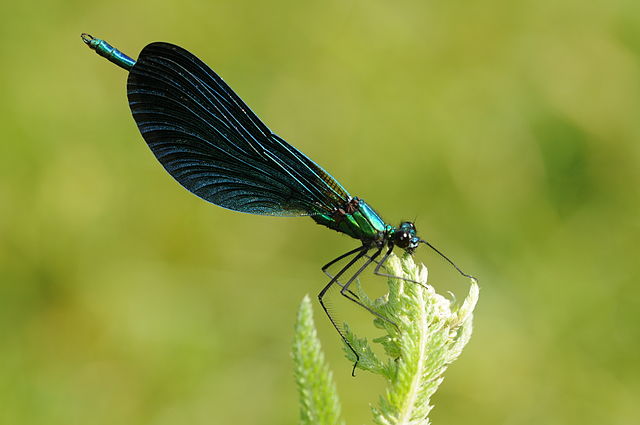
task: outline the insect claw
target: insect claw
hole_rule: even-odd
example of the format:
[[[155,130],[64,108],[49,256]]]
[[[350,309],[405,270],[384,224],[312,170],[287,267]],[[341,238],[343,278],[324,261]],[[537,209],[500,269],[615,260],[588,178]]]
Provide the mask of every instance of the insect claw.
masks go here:
[[[87,33],[82,33],[81,36],[82,39],[85,44],[89,44],[94,38],[94,37]]]

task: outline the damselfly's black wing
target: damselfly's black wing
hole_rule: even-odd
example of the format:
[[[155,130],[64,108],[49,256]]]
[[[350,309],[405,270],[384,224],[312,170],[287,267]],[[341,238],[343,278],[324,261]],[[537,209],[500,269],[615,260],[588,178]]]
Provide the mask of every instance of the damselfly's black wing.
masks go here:
[[[152,43],[144,48],[129,74],[127,92],[133,116],[144,138],[157,158],[168,172],[185,188],[205,200],[232,210],[254,214],[290,216],[326,213],[344,205],[349,198],[347,191],[331,176],[306,156],[270,131],[218,75],[199,59],[181,47],[166,43]]]

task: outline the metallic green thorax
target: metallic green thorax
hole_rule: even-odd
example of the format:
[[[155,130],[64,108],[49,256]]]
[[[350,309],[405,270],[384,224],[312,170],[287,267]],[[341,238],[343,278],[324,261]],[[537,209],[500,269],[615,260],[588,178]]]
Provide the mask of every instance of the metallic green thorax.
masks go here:
[[[88,34],[84,33],[82,35],[82,40],[93,50],[98,54],[126,70],[130,70],[132,68],[136,61],[126,55],[103,40],[95,38]]]
[[[349,211],[339,210],[330,215],[326,214],[313,215],[312,217],[317,223],[360,240],[364,242],[369,241],[374,242],[383,240],[385,234],[388,234],[394,228],[386,224],[378,214],[370,206],[360,199],[354,198],[355,202],[351,202],[350,205],[354,205],[354,211]]]

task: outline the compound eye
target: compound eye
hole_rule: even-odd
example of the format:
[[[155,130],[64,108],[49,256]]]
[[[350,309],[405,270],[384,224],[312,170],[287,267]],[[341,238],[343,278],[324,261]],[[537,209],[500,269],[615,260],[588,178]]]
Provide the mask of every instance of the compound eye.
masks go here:
[[[400,223],[400,229],[406,230],[410,230],[412,227],[412,223],[410,222],[405,222],[407,221]]]

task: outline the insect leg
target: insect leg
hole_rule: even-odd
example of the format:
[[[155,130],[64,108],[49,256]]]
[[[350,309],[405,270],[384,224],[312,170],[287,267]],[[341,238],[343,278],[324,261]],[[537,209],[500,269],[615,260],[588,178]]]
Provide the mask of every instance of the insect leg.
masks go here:
[[[421,239],[420,242],[425,244],[438,254],[454,267],[461,275],[470,279],[477,282],[476,278],[470,275],[465,273],[450,259],[439,250],[427,241]]]
[[[395,323],[369,307],[365,305],[356,298],[352,298],[349,294],[353,294],[348,288],[357,277],[369,266],[382,251],[383,247],[381,247],[370,257],[367,256],[367,260],[349,279],[346,283],[340,293],[346,298],[359,305],[377,317],[397,327]],[[387,254],[384,256],[388,256],[388,252]]]
[[[390,244],[389,248],[383,257],[377,264],[374,270],[374,274],[385,277],[399,279],[409,282],[418,284],[426,288],[424,284],[415,280],[400,276],[397,276],[381,272],[380,271],[381,267],[385,264],[393,250],[394,245]]]
[[[328,272],[328,268],[337,262],[351,255],[361,251],[363,247],[358,247],[339,256],[323,266],[322,269],[323,273],[333,280],[334,276]],[[344,287],[344,285],[338,280],[335,281],[339,286]],[[354,297],[358,298],[357,295],[350,291],[349,291]]]
[[[368,247],[363,245],[363,246],[351,251],[350,252],[339,257],[326,265],[323,269],[329,266],[339,260],[349,255],[357,252],[357,255],[346,264],[329,282],[321,291],[318,295],[318,299],[325,313],[340,336],[345,343],[354,354],[356,358],[356,361],[352,370],[352,376],[355,376],[355,368],[359,360],[359,355],[348,341],[334,319],[329,312],[323,300],[326,293],[337,281],[339,277],[361,258],[365,255],[369,249]],[[344,286],[341,292],[344,290]]]

